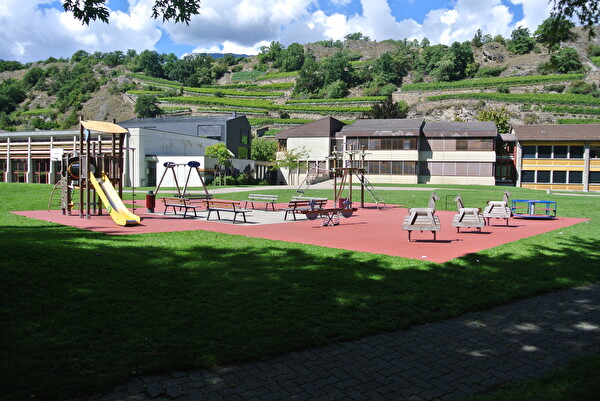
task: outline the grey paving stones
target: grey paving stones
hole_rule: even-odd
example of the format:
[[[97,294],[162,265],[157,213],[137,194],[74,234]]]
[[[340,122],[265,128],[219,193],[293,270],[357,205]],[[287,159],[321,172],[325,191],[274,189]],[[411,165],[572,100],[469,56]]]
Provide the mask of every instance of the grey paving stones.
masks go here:
[[[112,393],[90,398],[95,401],[141,400],[254,400],[258,401],[281,400],[452,400],[492,389],[500,384],[533,378],[565,364],[572,358],[600,350],[600,283],[589,286],[566,290],[516,302],[486,311],[473,313],[451,320],[419,326],[411,329],[371,336],[350,342],[290,353],[267,361],[215,369],[135,378]]]

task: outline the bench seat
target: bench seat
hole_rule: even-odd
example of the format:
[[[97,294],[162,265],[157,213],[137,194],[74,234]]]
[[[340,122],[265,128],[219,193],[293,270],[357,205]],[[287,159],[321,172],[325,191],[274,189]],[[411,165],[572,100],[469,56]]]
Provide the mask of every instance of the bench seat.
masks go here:
[[[194,213],[194,217],[198,217],[196,211],[197,205],[190,204],[190,201],[184,198],[174,197],[163,197],[162,199],[165,207],[163,215],[166,215],[169,208],[173,208],[173,213],[177,215],[177,210],[184,210],[183,217],[184,218],[186,217],[187,213],[190,208]]]
[[[248,194],[248,200],[245,201],[244,207],[247,208],[249,202],[253,210],[254,208],[254,202],[265,202],[265,210],[268,210],[270,204],[273,211],[275,211],[275,203],[278,201],[279,195],[257,194]]]
[[[233,223],[237,222],[236,221],[237,214],[242,214],[245,223],[247,222],[245,214],[252,211],[249,209],[242,208],[239,201],[219,200],[205,200],[206,208],[208,212],[207,220],[209,220],[212,212],[215,211],[219,220],[221,219],[220,212],[229,212],[234,213]]]

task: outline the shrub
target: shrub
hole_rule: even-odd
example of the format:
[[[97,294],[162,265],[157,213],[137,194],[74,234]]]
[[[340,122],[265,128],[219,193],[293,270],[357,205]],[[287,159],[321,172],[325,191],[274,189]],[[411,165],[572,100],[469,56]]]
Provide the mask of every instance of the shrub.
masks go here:
[[[329,85],[325,90],[325,97],[332,99],[341,98],[345,97],[348,92],[346,83],[340,80],[336,80]]]
[[[588,83],[582,80],[578,81],[573,81],[568,91],[568,93],[577,94],[582,94],[584,95],[589,94],[593,94],[596,90],[597,92],[597,85],[594,83]]]
[[[530,125],[533,124],[537,124],[539,121],[539,117],[537,114],[531,113],[527,113],[524,118],[524,124]]]
[[[385,85],[380,89],[379,94],[383,96],[390,96],[395,92],[397,88],[396,85],[390,83],[386,85]]]
[[[544,91],[549,92],[556,92],[561,93],[565,91],[566,85],[562,84],[553,84],[549,85],[545,85],[544,87]]]
[[[474,76],[477,78],[494,77],[498,77],[502,72],[506,70],[507,67],[481,67]]]
[[[505,84],[502,84],[497,86],[497,91],[501,93],[510,93],[510,91],[509,86]]]

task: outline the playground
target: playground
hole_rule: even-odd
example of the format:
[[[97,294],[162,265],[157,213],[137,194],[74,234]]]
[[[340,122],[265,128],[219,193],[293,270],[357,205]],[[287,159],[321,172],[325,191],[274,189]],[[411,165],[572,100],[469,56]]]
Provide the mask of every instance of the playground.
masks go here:
[[[135,209],[142,220],[141,224],[131,227],[116,225],[109,216],[94,216],[89,220],[63,215],[58,211],[28,211],[16,212],[20,215],[112,235],[118,235],[201,230],[288,242],[292,242],[333,248],[418,259],[441,263],[475,252],[586,221],[580,218],[558,218],[550,221],[540,220],[511,219],[508,225],[499,220],[492,220],[490,225],[483,227],[481,231],[464,229],[457,233],[452,224],[456,212],[446,211],[435,211],[442,225],[434,242],[430,232],[414,232],[411,242],[407,241],[407,234],[402,229],[402,222],[408,208],[390,206],[378,209],[373,205],[359,209],[352,217],[340,220],[340,224],[334,227],[322,226],[320,219],[310,220],[299,216],[297,221],[284,220],[283,204],[276,204],[276,211],[253,210],[248,216],[248,224],[232,223],[231,217],[218,220],[206,220],[207,214],[205,209],[198,210],[198,218],[182,218],[181,214],[177,215],[171,214],[163,215],[163,208],[159,206],[154,213],[148,213],[143,209]]]
[[[193,192],[249,209],[246,222],[229,211],[209,218],[204,199],[192,200],[197,214],[164,210],[163,196],[183,200],[170,188],[155,192],[154,212],[148,212],[148,204],[119,186],[120,175],[109,167],[113,152],[95,152],[91,143],[89,159],[73,155],[61,159],[73,172],[63,189],[71,200],[47,211],[50,185],[1,183],[0,221],[4,342],[2,377],[8,400],[37,399],[61,400],[105,392],[131,379],[137,382],[154,374],[234,365],[316,347],[436,322],[566,288],[599,281],[598,254],[600,236],[598,198],[584,194],[560,195],[512,187],[513,196],[504,198],[504,188],[459,186],[447,187],[389,188],[379,191],[386,203],[362,202],[360,194],[354,192],[351,217],[339,217],[339,224],[323,225],[323,215],[309,221],[306,214],[284,218],[295,189],[233,188],[228,192],[196,187]],[[551,218],[502,218],[511,199],[557,202],[559,213]],[[329,197],[326,208],[348,211],[349,207],[334,201],[331,188],[306,191],[302,196]],[[107,212],[120,199],[125,209],[140,220],[119,225],[125,210],[114,216]],[[97,200],[110,189],[95,186],[92,179],[110,181],[115,191],[101,209]],[[250,192],[263,197],[252,197],[275,204],[246,204]],[[485,362],[488,356],[477,353],[465,357]],[[94,160],[94,178],[88,175],[87,160]],[[113,137],[119,166],[119,132]],[[339,198],[349,198],[348,192],[335,191]],[[527,350],[534,358],[544,351]],[[480,226],[486,212],[490,223]],[[531,324],[528,314],[520,324]],[[84,168],[77,174],[75,163]]]

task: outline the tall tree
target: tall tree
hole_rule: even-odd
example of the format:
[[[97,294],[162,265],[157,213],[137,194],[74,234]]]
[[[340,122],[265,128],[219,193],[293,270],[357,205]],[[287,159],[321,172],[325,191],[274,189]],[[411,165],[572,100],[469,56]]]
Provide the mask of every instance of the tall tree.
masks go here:
[[[217,165],[226,169],[230,168],[232,165],[231,159],[233,155],[224,142],[220,142],[213,145],[206,147],[205,154],[207,156],[217,160]]]
[[[161,17],[163,22],[171,20],[178,22],[183,22],[189,25],[192,16],[199,14],[200,10],[200,0],[156,0],[152,10],[151,17],[155,19]],[[109,24],[109,9],[105,6],[108,0],[62,0],[64,10],[73,12],[74,17],[78,20],[87,25],[93,20],[99,20]]]
[[[537,41],[545,45],[548,49],[548,53],[558,50],[561,42],[573,40],[578,36],[571,30],[575,27],[574,23],[565,18],[552,15],[540,24],[534,34]]]
[[[521,26],[511,32],[511,40],[507,44],[508,50],[515,54],[522,54],[529,53],[535,46],[535,42],[530,33],[529,29]]]
[[[406,118],[409,109],[409,105],[404,101],[394,102],[391,96],[388,96],[385,100],[380,102],[373,105],[370,111],[366,112],[363,116],[364,118],[373,119],[389,119]]]
[[[139,118],[153,118],[161,114],[161,109],[157,105],[157,100],[156,96],[152,95],[139,95],[136,101],[135,105],[134,110]]]

